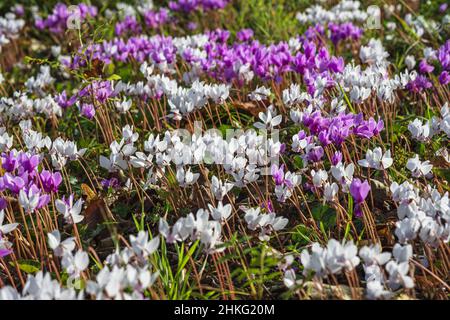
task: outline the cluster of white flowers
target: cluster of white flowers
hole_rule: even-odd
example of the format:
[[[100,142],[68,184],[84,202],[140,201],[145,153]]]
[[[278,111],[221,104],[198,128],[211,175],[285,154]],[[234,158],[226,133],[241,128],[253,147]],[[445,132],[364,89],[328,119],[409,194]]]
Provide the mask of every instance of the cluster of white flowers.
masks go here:
[[[341,243],[334,239],[330,239],[326,247],[322,247],[319,243],[314,242],[311,247],[311,251],[306,249],[301,252],[300,257],[300,261],[303,266],[303,275],[306,277],[312,275],[316,278],[321,278],[328,275],[339,274],[343,271],[351,271],[359,265],[360,259],[357,255],[358,251],[356,245],[351,241]],[[289,268],[294,260],[291,257],[283,267],[284,275],[284,282],[287,287],[291,288],[302,283],[302,280],[297,280],[296,274],[293,268]]]
[[[349,92],[349,96],[352,101],[360,103],[370,97],[373,92],[376,93],[377,97],[384,101],[392,102],[394,98],[394,94],[396,90],[405,88],[408,83],[416,78],[417,74],[415,71],[409,73],[407,69],[403,73],[397,74],[391,79],[388,69],[389,62],[387,61],[388,54],[384,49],[380,41],[376,39],[371,39],[367,46],[362,46],[360,50],[360,57],[363,62],[370,65],[362,71],[361,65],[346,64],[344,72],[336,75],[336,79],[345,92]]]
[[[168,243],[180,242],[188,240],[193,241],[199,240],[205,247],[206,251],[216,251],[222,248],[217,248],[221,243],[221,237],[222,227],[220,222],[215,220],[209,220],[210,214],[208,210],[203,209],[199,209],[196,214],[190,213],[185,217],[179,218],[171,228],[164,218],[159,219],[159,233],[165,238]],[[222,210],[218,208],[219,211],[230,210],[222,208]],[[217,219],[217,212],[215,212],[215,216]]]
[[[349,187],[353,179],[354,172],[355,166],[353,163],[346,165],[341,161],[336,164],[337,165],[332,165],[328,171],[321,169],[316,170],[312,169],[310,173],[312,182],[312,185],[316,188],[323,188],[323,194],[325,201],[333,201],[339,190],[339,185],[341,186],[341,190],[345,193],[349,193]],[[335,179],[337,183],[329,181],[330,175]]]
[[[55,201],[55,205],[58,212],[63,215],[66,222],[67,223],[72,224],[76,224],[80,222],[84,219],[84,216],[80,215],[83,203],[83,200],[81,199],[74,203],[74,199],[71,195],[67,200],[62,200],[58,199]]]
[[[340,22],[357,21],[361,22],[366,20],[368,16],[367,12],[361,9],[361,4],[359,1],[343,0],[338,4],[328,10],[319,5],[315,5],[308,8],[303,12],[297,13],[297,19],[302,23],[311,23],[311,24],[331,22]]]
[[[89,266],[89,256],[84,250],[74,251],[76,247],[75,239],[71,237],[61,241],[60,231],[56,230],[48,234],[48,243],[55,256],[61,258],[61,265],[69,276],[65,285],[61,285],[57,280],[53,280],[50,273],[41,271],[34,275],[29,275],[21,293],[14,288],[8,285],[0,289],[0,300],[14,300],[18,299],[35,300],[68,300],[83,299],[87,295],[95,299],[101,300],[118,299],[145,299],[145,291],[153,285],[158,276],[158,272],[153,272],[153,267],[147,258],[159,248],[159,236],[150,240],[147,231],[140,231],[136,236],[130,235],[130,246],[120,250],[118,249],[107,257],[104,265],[94,280],[88,280],[83,290],[81,275]]]
[[[55,97],[51,95],[47,95],[41,98],[32,99],[28,97],[26,93],[22,92],[15,92],[12,97],[0,97],[0,122],[9,119],[16,121],[24,119],[28,119],[38,114],[41,114],[49,118],[56,116],[60,117],[62,114],[62,110],[58,103],[55,101]]]
[[[409,259],[412,258],[412,245],[407,245],[403,246],[397,243],[394,247],[392,254],[388,252],[382,252],[380,244],[362,247],[359,252],[359,255],[364,262],[363,267],[365,272],[366,288],[366,294],[367,298],[372,299],[388,298],[392,297],[394,293],[389,290],[396,290],[401,287],[408,288],[414,287],[413,279],[408,275],[409,269]],[[383,265],[389,276],[387,280],[383,269]],[[393,253],[394,259],[390,259]]]
[[[368,149],[366,153],[366,158],[358,161],[358,164],[363,167],[372,168],[379,170],[381,170],[389,168],[393,163],[393,159],[392,159],[390,150],[387,150],[383,155],[382,148],[378,147],[372,150]]]
[[[206,106],[210,99],[216,103],[221,104],[229,97],[229,92],[230,86],[225,84],[206,84],[197,80],[193,81],[192,86],[186,88],[179,85],[177,81],[160,74],[155,75],[151,75],[152,70],[148,70],[147,64],[142,64],[141,70],[147,78],[147,84],[141,81],[135,84],[130,83],[126,84],[120,81],[114,85],[114,94],[123,93],[130,96],[137,95],[145,95],[154,96],[164,94],[167,98],[171,113],[170,117],[180,121],[184,116],[194,111],[202,108]],[[118,109],[122,112],[123,107],[119,104]],[[129,109],[128,105],[125,106]]]
[[[416,154],[414,158],[412,158],[408,159],[406,166],[412,173],[412,176],[417,178],[420,177],[430,177],[432,176],[431,172],[433,165],[428,160],[424,161],[423,162],[419,160],[419,156]]]
[[[278,231],[284,229],[288,223],[288,219],[281,216],[277,217],[275,212],[270,212],[265,214],[261,213],[261,209],[259,207],[255,208],[248,208],[244,209],[245,213],[244,219],[247,223],[249,229],[253,231],[254,230],[260,230],[258,237],[261,241],[268,241],[270,238],[270,234],[274,231]]]
[[[408,26],[412,28],[412,29],[418,37],[422,37],[423,36],[425,32],[435,31],[439,30],[439,23],[435,21],[430,19],[426,19],[423,15],[419,15],[408,13],[404,16],[404,21],[406,22]]]
[[[50,66],[46,65],[42,65],[40,68],[39,73],[35,76],[28,78],[24,85],[28,90],[30,92],[40,94],[38,95],[43,96],[45,95],[44,88],[53,84],[55,80],[56,79],[52,77],[50,73]]]
[[[111,153],[109,157],[100,156],[100,166],[106,169],[111,172],[115,172],[118,170],[128,170],[128,161],[132,155],[136,152],[137,148],[133,144],[138,140],[139,134],[134,132],[132,126],[127,125],[122,128],[122,138],[120,142],[114,141],[110,144]]]
[[[408,129],[414,139],[423,142],[428,141],[435,135],[441,132],[445,133],[449,139],[450,137],[450,111],[447,103],[445,103],[440,110],[441,118],[434,116],[429,120],[424,123],[418,117],[408,125]]]
[[[283,102],[287,107],[291,107],[304,101],[308,101],[312,100],[310,95],[306,92],[302,92],[299,84],[293,83],[292,83],[289,88],[283,90],[282,94]]]
[[[378,244],[361,247],[358,255],[358,248],[350,241],[341,243],[334,239],[330,239],[326,247],[322,247],[319,243],[313,243],[310,250],[304,249],[300,255],[300,261],[303,266],[303,275],[306,277],[312,276],[317,279],[354,270],[363,261],[363,268],[365,273],[366,289],[366,296],[370,299],[390,298],[394,295],[394,291],[401,287],[408,288],[414,287],[413,279],[408,275],[409,269],[409,261],[412,256],[412,245],[407,245],[403,246],[399,244],[394,245],[392,255],[390,252],[382,252],[382,247]],[[294,289],[297,285],[302,285],[303,281],[298,279],[294,270],[291,266],[294,261],[294,256],[289,255],[280,266],[284,273],[284,284],[289,288]],[[393,254],[394,259],[390,259]]]
[[[448,191],[443,196],[435,189],[428,186],[425,194],[421,197],[420,190],[406,181],[400,185],[394,181],[390,187],[392,194],[392,198],[398,205],[397,213],[400,220],[396,224],[395,234],[401,243],[412,241],[418,237],[424,242],[434,247],[438,246],[440,241],[447,243],[450,241],[450,209]]]
[[[265,100],[269,98],[271,94],[271,90],[270,89],[263,86],[259,86],[261,87],[258,87],[248,95],[251,101],[260,101]]]
[[[128,165],[137,168],[149,169],[147,186],[154,185],[164,173],[167,166],[174,164],[177,169],[177,181],[183,185],[190,185],[196,182],[198,175],[192,172],[190,168],[181,168],[185,166],[194,165],[203,163],[220,165],[225,169],[226,173],[232,176],[234,180],[233,186],[242,187],[248,183],[256,182],[259,177],[262,169],[266,169],[272,159],[278,157],[281,151],[281,143],[253,130],[233,132],[231,137],[223,138],[220,132],[212,129],[208,130],[203,134],[195,131],[192,137],[188,131],[182,130],[166,131],[163,136],[151,134],[144,144],[144,152],[138,151],[133,143],[138,139],[137,133],[133,133],[131,127],[127,126],[123,128],[123,137],[119,143],[115,141],[111,143],[110,148],[111,152],[109,157],[100,156],[100,166],[111,172],[128,169]],[[277,116],[269,120],[270,126],[275,126],[281,120],[281,116]],[[261,119],[267,123],[269,115],[262,114]]]
[[[32,125],[31,120],[22,120],[19,124],[22,134],[22,139],[27,150],[31,152],[40,153],[42,149],[46,148],[51,158],[52,166],[57,170],[61,170],[67,163],[67,161],[74,161],[83,156],[86,151],[84,148],[79,150],[75,142],[58,137],[53,142],[49,136],[44,137],[42,133],[32,130]],[[44,157],[44,154],[40,155]]]
[[[144,294],[148,288],[150,288],[159,276],[158,272],[153,271],[153,267],[148,258],[158,249],[160,241],[159,236],[149,240],[148,232],[144,231],[140,231],[136,236],[130,235],[130,241],[131,247],[126,247],[121,250],[117,249],[115,253],[109,255],[106,259],[105,265],[96,276],[95,281],[89,280],[86,286],[86,292],[98,300],[112,299],[121,300],[137,300],[146,299]]]
[[[318,243],[314,243],[311,248],[311,254],[307,249],[303,250],[300,257],[302,265],[304,266],[303,272],[305,276],[312,272],[319,277],[329,274],[338,274],[344,271],[351,271],[359,265],[360,261],[359,257],[357,255],[357,246],[351,241],[341,243],[334,239],[330,239],[326,248],[321,247]]]
[[[20,32],[25,24],[25,20],[18,18],[14,13],[10,12],[0,17],[0,54],[2,51],[2,47],[7,44],[12,40],[17,38]]]

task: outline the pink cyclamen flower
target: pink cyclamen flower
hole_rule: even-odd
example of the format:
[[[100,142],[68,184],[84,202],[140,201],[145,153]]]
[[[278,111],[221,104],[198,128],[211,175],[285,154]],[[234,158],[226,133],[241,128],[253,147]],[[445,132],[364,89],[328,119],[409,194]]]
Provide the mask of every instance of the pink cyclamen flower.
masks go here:
[[[434,70],[434,66],[430,65],[425,59],[422,59],[419,65],[419,69],[420,73],[430,73]]]
[[[283,164],[278,168],[276,164],[273,164],[271,168],[271,173],[275,181],[276,185],[282,185],[284,182],[284,164]]]
[[[360,179],[356,178],[354,178],[350,186],[350,192],[353,198],[356,203],[354,209],[355,215],[356,217],[360,217],[362,216],[361,203],[363,203],[366,198],[367,197],[370,190],[371,189],[369,184],[366,179],[363,183]]]
[[[95,109],[93,105],[91,104],[83,104],[81,108],[81,114],[87,118],[91,120],[95,115]]]
[[[336,166],[336,165],[342,161],[342,156],[343,158],[342,152],[338,151],[336,151],[332,157],[331,161],[332,165]]]
[[[361,180],[357,178],[354,178],[350,186],[350,192],[356,203],[363,203],[368,194],[370,190],[371,189],[369,184],[366,179],[363,183]]]
[[[6,249],[0,249],[0,258],[2,258],[12,253],[12,250]]]
[[[62,177],[60,173],[58,172],[54,173],[50,173],[52,172],[46,170],[42,170],[41,174],[40,172],[40,176],[42,183],[43,189],[47,192],[57,192],[58,188],[62,181]]]
[[[444,71],[440,74],[439,78],[439,82],[443,85],[446,85],[450,83],[450,73],[446,71]]]

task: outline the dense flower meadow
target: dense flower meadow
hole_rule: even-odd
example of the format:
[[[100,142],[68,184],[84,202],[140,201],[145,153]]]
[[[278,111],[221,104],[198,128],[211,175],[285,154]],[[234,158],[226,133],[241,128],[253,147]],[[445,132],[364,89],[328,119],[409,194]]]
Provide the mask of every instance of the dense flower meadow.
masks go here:
[[[445,1],[351,1],[176,0],[170,1],[135,0],[75,2],[33,1],[36,5],[6,1],[0,3],[0,299],[448,299],[450,295],[450,147],[450,9]]]

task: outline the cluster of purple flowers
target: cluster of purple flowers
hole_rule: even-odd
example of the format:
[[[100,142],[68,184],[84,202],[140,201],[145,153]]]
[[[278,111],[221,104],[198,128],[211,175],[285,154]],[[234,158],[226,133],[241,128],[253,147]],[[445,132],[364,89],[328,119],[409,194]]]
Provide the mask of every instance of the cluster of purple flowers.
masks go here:
[[[81,23],[88,16],[94,17],[97,15],[98,11],[97,7],[88,5],[82,3],[77,5],[78,9],[74,12],[70,11],[66,4],[60,3],[57,3],[54,8],[52,14],[48,15],[46,19],[37,19],[35,22],[35,26],[40,30],[48,29],[51,33],[63,33],[67,28],[68,18],[74,15],[79,18]]]
[[[144,20],[147,27],[154,29],[158,28],[166,24],[170,21],[169,10],[166,8],[161,8],[157,11],[153,10],[149,10],[144,13]]]
[[[419,64],[419,74],[414,80],[407,84],[407,89],[413,92],[417,93],[423,90],[429,89],[433,87],[433,84],[429,78],[428,75],[435,71],[435,66],[430,63],[426,59],[422,59]],[[447,40],[445,44],[440,47],[437,51],[437,57],[431,58],[434,60],[436,59],[440,66],[440,73],[438,79],[441,85],[446,85],[450,84],[450,40]]]
[[[363,120],[363,114],[341,113],[337,116],[331,117],[324,117],[318,109],[309,115],[307,113],[303,118],[303,124],[309,128],[311,134],[317,136],[321,144],[325,146],[332,143],[337,146],[341,145],[351,134],[353,134],[359,137],[369,139],[376,135],[384,128],[384,124],[383,120],[375,121],[372,117],[367,120]]]
[[[423,90],[429,89],[433,87],[433,85],[431,81],[424,75],[420,74],[412,81],[407,84],[406,88],[410,91],[416,93],[420,92]]]
[[[199,10],[204,11],[223,9],[231,0],[179,0],[177,1],[170,1],[168,7],[161,7],[157,10],[148,10],[143,13],[143,19],[146,26],[152,29],[156,29],[174,20],[170,16],[170,12],[177,12],[188,13]],[[115,35],[120,36],[128,32],[135,35],[142,33],[142,27],[135,17],[131,16],[126,16],[123,20],[118,22],[115,27]]]
[[[90,44],[85,51],[81,48],[78,54],[76,54],[70,66],[73,69],[87,66],[88,62],[86,59],[88,57],[92,60],[99,60],[106,64],[108,64],[113,61],[121,61],[123,62],[131,58],[141,63],[145,61],[148,58],[152,58],[155,63],[160,63],[164,61],[171,63],[175,61],[176,57],[176,48],[173,43],[171,37],[166,37],[157,35],[150,38],[141,36],[137,37],[131,37],[126,40],[120,38],[116,38],[110,41],[105,41],[101,43]]]
[[[108,99],[114,95],[113,89],[111,83],[111,81],[107,80],[103,81],[95,81],[85,87],[79,91],[78,95],[80,98],[85,97],[95,97],[96,100],[101,103],[105,103]]]
[[[341,24],[336,24],[331,22],[327,25],[330,32],[330,38],[334,45],[337,45],[340,41],[345,40],[349,40],[356,41],[360,39],[363,34],[363,30],[350,22],[345,23]]]
[[[39,171],[39,165],[41,160],[39,155],[28,153],[21,151],[12,150],[1,155],[1,165],[5,173],[0,179],[0,192],[10,191],[12,195],[17,195],[23,190],[28,195],[38,195],[38,201],[36,210],[48,204],[51,196],[47,193],[57,192],[62,180],[62,175],[58,172],[53,173],[47,170],[43,169]],[[0,198],[0,209],[4,209],[7,205],[7,200],[4,198]]]
[[[230,32],[226,30],[218,29],[207,33],[208,41],[203,48],[207,56],[197,56],[190,47],[185,48],[182,53],[178,52],[172,38],[158,35],[149,38],[144,36],[135,36],[128,39],[116,38],[112,40],[90,45],[75,56],[71,64],[73,69],[87,65],[86,57],[100,60],[107,64],[114,60],[124,62],[131,58],[141,63],[150,58],[155,64],[164,63],[171,64],[177,61],[177,52],[188,65],[199,65],[201,70],[209,76],[221,81],[231,82],[236,80],[240,83],[255,76],[265,81],[270,80],[280,81],[285,73],[293,71],[302,75],[309,93],[315,93],[315,81],[318,76],[326,78],[328,87],[333,85],[332,74],[342,72],[344,68],[344,58],[331,56],[320,37],[315,37],[316,34],[323,34],[323,27],[315,26],[299,39],[302,49],[292,51],[288,43],[282,42],[266,45],[252,39],[253,31],[249,29],[244,29],[237,33],[238,42],[229,44]],[[349,37],[359,37],[362,31],[345,23],[341,31],[334,35],[333,39]]]
[[[450,83],[450,40],[447,40],[445,44],[439,48],[438,53],[438,59],[441,65],[442,69],[442,71],[439,77],[439,80],[442,85],[446,85]]]
[[[198,10],[204,10],[202,11],[223,9],[231,0],[178,0],[174,1],[169,1],[169,9],[176,11],[190,12]]]
[[[142,32],[142,28],[140,24],[136,19],[135,17],[131,16],[126,16],[123,20],[116,23],[115,28],[115,35],[120,36],[127,33],[130,34],[139,34]]]

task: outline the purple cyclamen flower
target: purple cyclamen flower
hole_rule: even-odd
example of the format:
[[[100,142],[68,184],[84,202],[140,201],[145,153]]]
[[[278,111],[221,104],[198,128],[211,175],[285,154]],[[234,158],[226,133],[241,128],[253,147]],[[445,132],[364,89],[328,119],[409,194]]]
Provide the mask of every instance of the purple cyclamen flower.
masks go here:
[[[275,181],[276,185],[282,185],[284,182],[284,164],[283,164],[278,168],[276,164],[273,164],[271,168],[271,173]]]
[[[422,73],[430,73],[434,70],[434,66],[430,65],[425,59],[422,59],[419,65],[419,72]]]
[[[29,156],[24,153],[20,153],[19,156],[20,161],[22,169],[30,173],[33,172],[40,162],[40,157],[37,155],[33,155]]]
[[[350,186],[350,192],[356,203],[360,204],[360,203],[364,202],[364,201],[368,194],[370,190],[371,189],[369,184],[366,179],[363,183],[359,178],[354,178]]]
[[[342,152],[338,151],[336,151],[332,157],[331,161],[332,165],[336,166],[336,165],[342,161],[342,156],[343,158]]]
[[[443,85],[446,85],[450,83],[450,73],[448,71],[444,71],[440,74],[439,78],[439,82]]]
[[[40,172],[40,177],[44,191],[49,192],[57,192],[58,188],[62,181],[62,177],[60,173],[58,172],[54,173],[50,173],[52,172],[46,170],[42,170],[41,174]]]
[[[379,120],[377,123],[373,118],[371,118],[367,121],[363,121],[362,124],[355,128],[354,133],[359,136],[370,139],[373,136],[378,134],[384,128],[384,124],[383,120]]]
[[[253,37],[254,33],[252,29],[243,29],[238,32],[237,33],[236,35],[239,41],[244,42],[249,40]]]
[[[439,11],[440,13],[444,13],[447,9],[448,8],[448,4],[446,3],[444,3],[439,6]]]
[[[25,13],[24,6],[20,4],[19,4],[15,6],[15,10],[14,11],[17,16],[23,16]]]
[[[269,213],[274,212],[273,206],[271,201],[270,199],[266,201],[265,201],[261,204],[261,208],[264,209],[266,209]]]
[[[83,104],[81,108],[81,114],[90,120],[94,118],[95,114],[95,109],[93,105],[91,104]]]
[[[433,86],[431,82],[426,76],[422,75],[418,75],[415,79],[407,84],[406,88],[410,91],[416,93],[418,93],[425,89],[429,89]]]
[[[7,207],[8,203],[6,199],[2,197],[0,197],[0,210],[4,210]]]
[[[352,196],[355,202],[354,210],[356,218],[357,217],[361,217],[362,215],[361,205],[367,197],[370,190],[371,189],[369,184],[366,179],[363,183],[360,179],[356,178],[355,177],[352,182],[349,189]]]
[[[320,162],[324,154],[324,151],[322,147],[321,146],[317,146],[313,148],[312,148],[308,154],[307,153],[307,157],[308,161],[315,162]]]
[[[12,250],[8,249],[0,249],[0,258],[5,258],[3,257],[7,256],[12,253]]]
[[[3,182],[5,187],[11,191],[12,193],[17,194],[24,188],[26,183],[24,179],[22,177],[14,176],[13,177],[10,173],[6,173],[3,177]]]
[[[101,184],[103,188],[103,189],[107,189],[111,188],[116,189],[120,187],[118,179],[113,177],[114,178],[108,179],[103,179],[101,180]]]
[[[5,171],[10,172],[14,171],[18,166],[19,165],[18,160],[14,151],[12,151],[7,154],[5,152],[2,156],[2,164],[1,162],[2,167]]]
[[[187,25],[188,30],[192,31],[196,29],[197,29],[198,26],[197,23],[191,21],[191,23],[190,21]]]
[[[75,95],[71,96],[73,97],[68,98],[65,89],[62,93],[56,96],[56,101],[61,108],[65,109],[75,104],[77,96]]]

